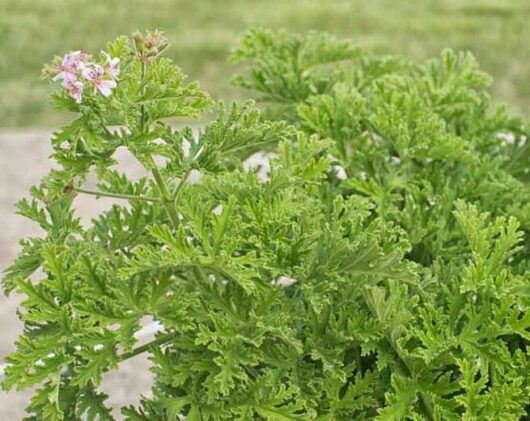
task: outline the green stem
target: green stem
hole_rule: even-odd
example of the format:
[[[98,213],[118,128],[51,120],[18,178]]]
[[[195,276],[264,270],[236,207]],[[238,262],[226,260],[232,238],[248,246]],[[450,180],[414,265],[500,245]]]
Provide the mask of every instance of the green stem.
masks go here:
[[[174,193],[172,198],[176,205],[181,190],[186,181],[190,174],[191,170],[191,168],[187,170],[182,177]]]
[[[179,226],[179,220],[178,215],[174,201],[171,197],[168,187],[165,181],[153,160],[151,171],[161,195],[163,204],[166,209],[173,226],[176,228]],[[138,128],[141,133],[143,133],[145,129],[146,113],[144,104],[142,104],[140,108],[140,118],[138,124]],[[144,88],[144,81],[147,68],[147,63],[143,61],[141,71],[141,87]]]
[[[131,200],[139,200],[155,202],[159,202],[162,200],[157,197],[151,197],[139,195],[132,195],[116,193],[109,192],[95,191],[85,189],[81,188],[75,188],[76,192],[85,194],[92,195],[99,197],[107,197],[120,199]]]
[[[157,167],[153,165],[152,172],[156,183],[159,189],[161,195],[163,199],[163,203],[174,227],[176,228],[180,225],[178,214],[176,209],[175,202],[172,198],[166,183]]]
[[[130,351],[125,353],[118,356],[118,362],[124,361],[149,350],[152,346],[160,346],[168,342],[176,336],[176,333],[169,333],[160,336],[153,340]]]
[[[138,124],[139,132],[143,133],[145,125],[145,106],[143,103],[140,108],[140,120]],[[143,95],[144,85],[144,81],[147,68],[147,64],[146,62],[142,62],[141,75],[141,81],[142,97]]]

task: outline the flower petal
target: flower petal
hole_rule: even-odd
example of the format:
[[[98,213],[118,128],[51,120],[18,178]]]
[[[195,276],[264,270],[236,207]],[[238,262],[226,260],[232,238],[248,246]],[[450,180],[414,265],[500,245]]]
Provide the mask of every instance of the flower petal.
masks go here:
[[[105,80],[106,81],[99,81],[96,85],[97,88],[103,96],[107,97],[111,95],[112,91],[112,89],[116,87],[116,82],[108,80],[109,81]]]
[[[90,68],[89,67],[85,67],[82,71],[83,77],[88,80],[90,81],[94,81],[96,79],[96,75],[94,71]]]

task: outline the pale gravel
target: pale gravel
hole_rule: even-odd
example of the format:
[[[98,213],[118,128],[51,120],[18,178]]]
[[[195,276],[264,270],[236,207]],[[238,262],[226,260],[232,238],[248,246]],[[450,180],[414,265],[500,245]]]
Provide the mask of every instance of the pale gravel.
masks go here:
[[[0,131],[0,270],[4,270],[17,255],[19,239],[29,236],[40,235],[39,229],[36,225],[14,213],[14,203],[27,194],[29,187],[37,183],[50,170],[50,162],[48,158],[51,152],[49,141],[50,131],[44,130],[31,130],[33,131],[15,132]],[[144,356],[139,356],[120,364],[119,370],[106,375],[103,388],[110,396],[109,401],[113,408],[117,419],[121,419],[117,407],[138,403],[141,394],[149,395],[151,380],[148,362]],[[22,327],[16,315],[16,310],[21,298],[15,294],[8,297],[0,295],[0,363],[2,363],[6,355],[14,349],[14,343]],[[24,409],[27,405],[32,391],[14,391],[6,392],[0,389],[0,421],[12,421],[21,420],[25,415]],[[76,198],[76,207],[84,222],[88,223],[91,217],[112,204],[113,200],[99,199],[89,196]],[[117,155],[123,164],[123,169],[134,176],[143,175],[142,169],[128,156],[122,152]],[[143,341],[150,340],[145,337]]]

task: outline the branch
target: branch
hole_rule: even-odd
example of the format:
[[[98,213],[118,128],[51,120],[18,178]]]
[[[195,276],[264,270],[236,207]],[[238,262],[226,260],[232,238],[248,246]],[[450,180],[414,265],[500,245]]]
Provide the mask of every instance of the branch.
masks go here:
[[[152,173],[161,195],[163,204],[175,229],[179,226],[179,219],[175,204],[171,197],[168,187],[159,170],[153,161],[153,166],[151,170]],[[146,113],[145,104],[141,103],[139,120],[138,125],[138,130],[143,133],[146,127]],[[144,85],[147,68],[147,62],[142,62],[141,79],[142,95],[145,89],[145,85]]]
[[[127,200],[140,200],[154,202],[163,202],[160,198],[155,197],[151,197],[139,195],[132,195],[116,193],[109,192],[95,191],[85,189],[81,188],[76,188],[75,191],[79,193],[82,193],[99,197],[108,197]]]
[[[155,179],[157,185],[163,198],[163,203],[175,229],[178,227],[180,223],[174,200],[172,198],[166,183],[157,167],[156,166],[152,168],[152,173]]]
[[[189,168],[184,174],[181,178],[178,185],[173,194],[172,200],[174,201],[175,205],[176,206],[180,192],[182,188],[189,176],[191,172],[191,168]]]

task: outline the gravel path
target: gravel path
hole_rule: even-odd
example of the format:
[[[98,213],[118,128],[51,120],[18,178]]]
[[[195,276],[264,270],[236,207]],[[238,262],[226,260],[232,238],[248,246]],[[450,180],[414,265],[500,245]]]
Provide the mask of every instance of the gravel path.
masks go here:
[[[48,140],[50,132],[42,129],[28,132],[0,132],[0,270],[5,269],[13,260],[18,252],[18,239],[39,234],[39,228],[34,224],[15,214],[13,204],[27,194],[29,187],[37,183],[48,172],[50,165],[48,158],[51,152]],[[144,357],[139,356],[121,364],[120,369],[106,376],[103,387],[111,397],[108,402],[115,408],[125,405],[137,404],[141,394],[148,395],[151,377],[148,368],[148,363]],[[0,363],[14,348],[14,343],[22,327],[16,315],[16,310],[21,298],[13,294],[8,297],[0,295]],[[15,421],[23,418],[31,391],[14,391],[6,392],[0,390],[0,421]],[[113,200],[98,199],[89,196],[76,198],[76,205],[83,222],[89,222],[90,218],[111,205]],[[142,175],[142,169],[125,154],[120,154],[118,158],[128,173],[133,175]],[[115,411],[119,420],[119,411]]]

